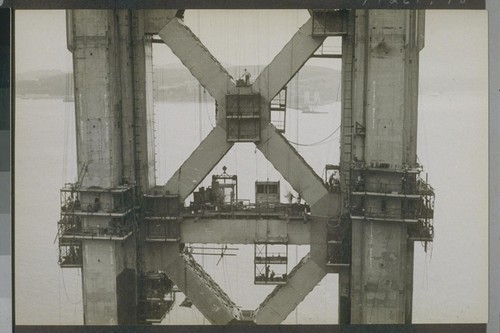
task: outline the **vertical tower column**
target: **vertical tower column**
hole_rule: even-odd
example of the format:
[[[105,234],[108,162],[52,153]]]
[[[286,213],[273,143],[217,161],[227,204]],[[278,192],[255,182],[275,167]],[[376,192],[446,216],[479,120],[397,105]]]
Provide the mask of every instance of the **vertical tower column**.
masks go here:
[[[117,65],[115,61],[119,53],[116,41],[115,18],[113,11],[81,11],[68,11],[68,34],[69,48],[73,54],[73,60],[75,88],[75,100],[78,171],[86,168],[87,172],[81,184],[83,186],[98,186],[106,188],[117,186],[121,182],[122,174],[121,113],[120,82],[117,78]]]
[[[68,46],[73,55],[75,86],[77,146],[79,180],[73,187],[78,203],[69,216],[76,216],[79,230],[71,236],[82,240],[82,265],[84,320],[86,325],[118,324],[132,324],[136,322],[136,282],[137,272],[136,236],[133,226],[136,218],[134,205],[135,193],[145,193],[154,182],[154,148],[152,130],[152,66],[151,43],[144,32],[143,11],[132,12],[126,10],[112,11],[73,10],[67,12]]]
[[[140,189],[139,194],[147,193],[150,188],[155,187],[155,153],[154,130],[153,86],[153,73],[152,34],[147,32],[147,28],[146,19],[148,15],[145,11],[131,11],[132,16],[130,21],[131,27],[131,39],[129,42],[131,47],[132,73],[132,91],[129,92],[133,99],[133,137],[127,140],[134,142],[135,164],[135,168],[136,182]]]
[[[413,278],[413,242],[408,240],[407,223],[418,223],[413,200],[417,200],[416,179],[418,173],[416,159],[417,103],[418,89],[418,53],[422,45],[423,14],[415,11],[375,10],[365,11],[357,10],[351,18],[351,28],[344,40],[343,77],[344,90],[342,148],[343,194],[345,198],[344,214],[348,214],[352,222],[352,255],[350,275],[346,273],[340,275],[340,322],[346,323],[349,315],[351,324],[394,323],[411,322],[411,313]],[[351,304],[343,296],[347,289]]]
[[[353,153],[353,141],[359,138],[353,134],[353,109],[354,105],[353,96],[353,76],[354,70],[353,66],[354,58],[355,11],[350,11],[347,20],[347,34],[342,37],[342,70],[341,121],[341,149],[340,164],[341,186],[341,213],[344,217],[349,215],[350,179],[350,169]],[[339,271],[339,308],[338,312],[339,324],[350,324],[350,268],[344,268]]]

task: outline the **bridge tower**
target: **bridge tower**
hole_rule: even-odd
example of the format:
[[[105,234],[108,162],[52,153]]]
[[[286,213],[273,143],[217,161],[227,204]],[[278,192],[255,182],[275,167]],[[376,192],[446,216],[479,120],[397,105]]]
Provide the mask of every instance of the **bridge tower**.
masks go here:
[[[174,302],[172,290],[179,289],[212,324],[251,322],[258,324],[280,324],[328,273],[340,274],[339,318],[341,323],[411,323],[413,240],[432,241],[432,188],[417,176],[422,171],[416,160],[418,52],[423,46],[423,14],[412,11],[379,11],[311,10],[309,19],[252,83],[235,81],[183,22],[183,10],[112,10],[100,11],[72,10],[67,13],[68,48],[73,52],[79,179],[61,189],[61,218],[59,222],[60,267],[82,267],[84,324],[127,324],[159,322]],[[271,112],[277,110],[273,100],[329,36],[342,36],[342,133],[340,165],[333,168],[340,173],[339,185],[320,178],[271,122]],[[152,35],[158,35],[217,102],[217,125],[193,152],[166,184],[155,184],[152,81]],[[199,185],[228,151],[238,142],[252,142],[305,201],[310,214],[286,204],[255,203],[242,214],[237,201],[220,202],[207,194],[214,210],[193,213],[184,210],[184,201]],[[256,310],[241,310],[194,259],[185,245],[190,244],[251,244],[256,246],[256,266],[270,263],[287,267],[286,257],[268,255],[266,249],[279,246],[295,245],[310,245],[310,252],[291,270],[278,278],[255,277],[260,284],[277,284],[274,290]],[[270,194],[270,184],[261,184],[264,194]],[[212,189],[218,188],[220,178],[215,177]],[[233,176],[223,175],[224,180],[237,181]],[[194,196],[206,198],[200,189]],[[279,103],[281,112],[287,108]]]
[[[415,241],[432,242],[433,234],[432,224],[434,191],[420,176],[421,168],[417,161],[417,112],[419,52],[424,47],[424,11],[374,10],[358,10],[351,12],[347,32],[343,42],[343,73],[341,155],[342,220],[350,220],[351,268],[340,273],[340,322],[365,324],[378,323],[411,323],[413,283],[413,254]]]

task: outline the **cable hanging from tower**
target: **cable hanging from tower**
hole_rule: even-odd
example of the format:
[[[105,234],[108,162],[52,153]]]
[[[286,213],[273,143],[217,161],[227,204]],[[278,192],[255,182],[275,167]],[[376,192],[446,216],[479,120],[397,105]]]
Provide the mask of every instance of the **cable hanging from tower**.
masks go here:
[[[64,275],[64,268],[59,268],[60,273],[59,280],[59,293],[60,291],[60,286],[61,288],[60,282],[62,279],[62,284],[64,289],[65,297],[68,302],[73,305],[77,305],[81,303],[82,302],[82,298],[78,299],[78,296],[76,296],[77,300],[71,300],[68,295],[68,291],[66,285]],[[58,256],[59,258],[59,253]],[[60,298],[59,301],[60,303]]]
[[[327,143],[332,141],[324,142],[333,136],[340,128],[340,124],[335,130],[326,137],[323,139],[317,142],[308,144],[299,143],[288,140],[288,142],[294,145],[303,146],[315,146]]]

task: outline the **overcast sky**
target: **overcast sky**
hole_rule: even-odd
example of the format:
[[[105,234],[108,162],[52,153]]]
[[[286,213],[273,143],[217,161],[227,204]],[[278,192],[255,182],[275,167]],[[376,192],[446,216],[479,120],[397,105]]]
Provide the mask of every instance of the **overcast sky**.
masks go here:
[[[193,30],[220,62],[240,66],[262,64],[267,64],[289,39],[293,34],[308,18],[308,12],[304,10],[241,11],[233,10],[219,11],[207,10],[203,11],[187,10],[185,20],[186,24]],[[467,66],[469,57],[476,57],[476,49],[487,50],[487,36],[484,32],[487,27],[487,11],[440,11],[426,11],[426,45],[434,45],[431,58],[423,58],[420,74],[434,76],[446,71],[451,64],[456,70],[456,75],[463,77],[473,77],[486,72]],[[45,69],[56,69],[64,71],[72,71],[71,53],[66,48],[65,11],[47,11],[16,11],[16,71],[21,72]],[[166,56],[157,56],[154,60],[156,65],[160,66],[176,60]],[[164,46],[155,46],[155,52],[162,52],[162,49],[169,50]],[[235,33],[228,34],[228,28]],[[450,32],[453,33],[454,38],[450,38]]]

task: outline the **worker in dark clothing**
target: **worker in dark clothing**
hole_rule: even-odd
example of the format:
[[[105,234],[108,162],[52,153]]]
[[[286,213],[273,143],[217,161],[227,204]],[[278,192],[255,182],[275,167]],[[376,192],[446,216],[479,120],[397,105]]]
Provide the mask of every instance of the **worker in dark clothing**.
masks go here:
[[[97,196],[94,200],[94,202],[92,206],[92,211],[95,212],[99,211],[101,206],[100,204],[100,200]]]
[[[69,256],[67,258],[68,261],[70,261],[70,263],[74,263],[76,260],[76,252],[74,246],[71,246],[69,252]]]
[[[184,9],[181,9],[177,10],[177,11],[175,16],[180,19],[183,20],[184,20],[184,14],[185,10]]]
[[[245,81],[245,85],[249,86],[250,84],[250,79],[251,75],[247,70],[245,67],[242,77],[243,77]]]
[[[328,183],[330,190],[332,191],[334,186],[335,180],[335,173],[332,173],[329,178]]]

